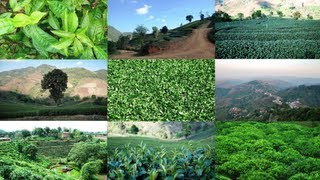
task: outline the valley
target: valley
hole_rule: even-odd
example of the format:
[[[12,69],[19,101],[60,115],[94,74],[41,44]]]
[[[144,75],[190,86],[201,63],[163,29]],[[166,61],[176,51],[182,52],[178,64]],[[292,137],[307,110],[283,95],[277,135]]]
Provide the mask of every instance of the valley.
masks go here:
[[[319,113],[320,101],[320,79],[311,79],[314,81],[315,85],[295,84],[291,84],[290,82],[279,80],[253,80],[232,86],[227,87],[223,87],[224,84],[229,84],[225,81],[220,83],[222,87],[217,82],[216,91],[216,112],[218,120],[237,120],[246,119],[270,121],[279,120],[294,120],[294,118],[304,120],[316,120]],[[298,116],[298,114],[303,112],[305,115],[308,111],[308,116]],[[297,83],[299,78],[298,77],[296,81]],[[228,83],[232,84],[232,82]]]

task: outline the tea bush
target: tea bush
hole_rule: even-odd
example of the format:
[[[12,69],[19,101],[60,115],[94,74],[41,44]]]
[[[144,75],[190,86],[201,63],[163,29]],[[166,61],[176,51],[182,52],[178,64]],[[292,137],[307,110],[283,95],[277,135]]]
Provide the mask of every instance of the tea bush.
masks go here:
[[[5,8],[0,16],[0,44],[1,49],[0,56],[1,59],[14,59],[19,58],[23,59],[44,58],[55,58],[53,59],[68,58],[97,59],[107,59],[107,43],[106,35],[107,27],[107,0],[94,1],[90,0],[11,0],[0,2]]]

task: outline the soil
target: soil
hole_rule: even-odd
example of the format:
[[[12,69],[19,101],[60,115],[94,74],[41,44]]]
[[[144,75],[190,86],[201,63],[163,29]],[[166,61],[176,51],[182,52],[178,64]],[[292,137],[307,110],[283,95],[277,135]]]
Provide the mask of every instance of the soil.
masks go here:
[[[173,41],[168,43],[167,47],[158,52],[155,50],[150,51],[155,53],[145,56],[138,56],[136,52],[132,51],[124,50],[120,50],[119,54],[111,56],[110,58],[115,59],[126,59],[124,58],[133,59],[137,59],[141,58],[145,59],[156,58],[175,58],[198,59],[207,59],[215,57],[215,51],[214,44],[208,40],[208,33],[212,28],[207,28],[210,22],[205,24],[204,24],[197,29],[193,30],[193,33],[188,37]]]

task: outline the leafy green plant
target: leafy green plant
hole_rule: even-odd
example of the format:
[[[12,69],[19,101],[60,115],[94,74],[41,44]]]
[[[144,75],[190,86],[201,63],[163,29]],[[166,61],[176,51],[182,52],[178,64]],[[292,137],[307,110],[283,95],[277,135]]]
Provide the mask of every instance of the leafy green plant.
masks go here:
[[[109,83],[108,91],[108,119],[112,121],[118,120],[125,121],[135,120],[150,121],[169,121],[167,120],[182,121],[194,120],[201,121],[214,121],[214,60],[159,60],[110,60],[108,65],[109,69],[108,79]]]
[[[0,54],[0,58],[12,59],[19,58],[72,58],[95,59],[107,59],[107,44],[106,36],[107,18],[107,0],[101,0],[97,1],[89,0],[80,0],[76,1],[72,0],[11,0],[0,3],[6,8],[0,16],[0,42],[2,50]]]

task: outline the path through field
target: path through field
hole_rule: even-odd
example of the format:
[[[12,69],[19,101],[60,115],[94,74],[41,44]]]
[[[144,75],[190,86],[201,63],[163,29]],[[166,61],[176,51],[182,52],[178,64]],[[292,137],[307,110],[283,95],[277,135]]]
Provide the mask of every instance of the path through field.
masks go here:
[[[189,59],[196,58],[194,59],[205,58],[214,58],[215,50],[214,46],[208,39],[208,33],[211,29],[212,28],[207,28],[210,22],[200,26],[198,29],[193,30],[193,33],[188,37],[181,40],[174,41],[169,43],[170,48],[169,49],[156,54],[152,54],[147,56],[137,56],[135,52],[133,51],[120,51],[120,54],[112,56],[111,57],[112,59],[131,58],[185,58]]]

